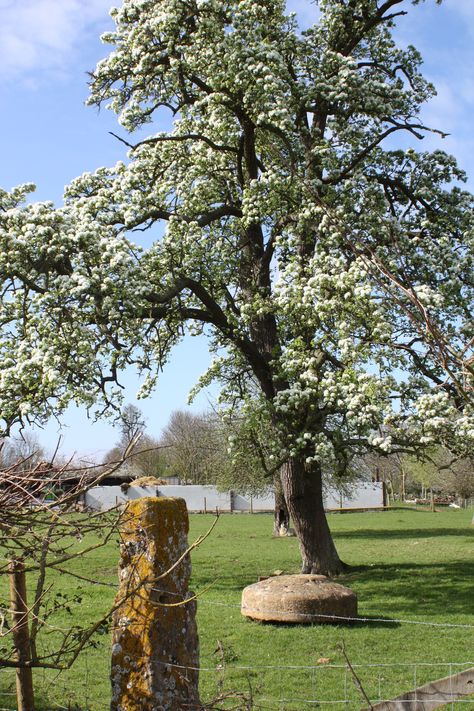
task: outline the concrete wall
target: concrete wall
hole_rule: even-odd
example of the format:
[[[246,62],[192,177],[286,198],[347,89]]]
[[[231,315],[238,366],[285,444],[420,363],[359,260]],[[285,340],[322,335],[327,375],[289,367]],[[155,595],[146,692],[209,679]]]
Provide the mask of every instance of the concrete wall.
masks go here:
[[[232,502],[233,511],[261,511],[259,512],[268,511],[273,512],[274,508],[274,496],[273,491],[269,490],[269,492],[265,495],[252,497],[247,495],[245,496],[233,493]]]
[[[218,492],[214,486],[185,485],[168,485],[164,486],[130,487],[125,493],[120,486],[102,486],[94,487],[85,494],[85,505],[89,508],[96,510],[106,510],[125,503],[130,500],[148,496],[163,496],[184,498],[189,511],[194,512],[207,511],[211,512],[217,509],[222,512],[239,511],[252,511],[256,512],[273,511],[274,505],[274,498],[271,490],[267,495],[255,497],[244,496],[227,492]],[[338,492],[328,491],[325,496],[325,509],[375,508],[383,506],[383,483],[361,484],[351,493],[350,497],[340,497]]]
[[[341,509],[376,508],[384,506],[383,493],[383,482],[375,482],[373,483],[362,483],[352,490],[349,496],[343,495],[334,490],[330,490],[325,493],[324,498],[325,506],[326,510]]]
[[[168,485],[164,486],[154,486],[138,487],[130,486],[125,493],[120,486],[102,486],[94,487],[85,494],[85,505],[95,510],[107,510],[130,500],[148,496],[184,497],[189,511],[213,511],[217,508],[221,511],[231,511],[231,497],[229,492],[221,493],[215,487],[209,486],[185,485]]]

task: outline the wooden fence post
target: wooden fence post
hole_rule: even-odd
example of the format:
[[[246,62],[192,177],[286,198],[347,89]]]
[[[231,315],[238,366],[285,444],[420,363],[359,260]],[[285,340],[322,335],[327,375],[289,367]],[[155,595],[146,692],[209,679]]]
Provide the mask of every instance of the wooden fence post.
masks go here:
[[[31,660],[30,642],[28,622],[28,614],[25,571],[23,560],[11,560],[9,566],[11,611],[12,617],[12,630],[13,642],[16,653],[17,660],[22,666],[18,666],[16,670],[16,683],[18,711],[34,711],[34,699],[32,673],[32,668],[23,665]]]

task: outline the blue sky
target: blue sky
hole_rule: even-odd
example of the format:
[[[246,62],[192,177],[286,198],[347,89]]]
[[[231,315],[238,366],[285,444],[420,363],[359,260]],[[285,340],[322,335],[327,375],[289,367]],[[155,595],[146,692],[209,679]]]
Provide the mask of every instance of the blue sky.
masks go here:
[[[124,156],[123,147],[107,132],[118,129],[114,116],[106,110],[100,113],[83,105],[87,95],[87,73],[108,50],[100,43],[99,35],[113,26],[108,15],[111,0],[0,0],[0,187],[8,189],[20,183],[32,181],[37,184],[37,199],[54,201],[60,205],[64,185],[79,174],[116,161]],[[425,61],[425,74],[437,87],[438,95],[425,109],[424,120],[452,134],[443,141],[435,137],[426,138],[420,148],[440,147],[456,155],[462,167],[474,177],[474,0],[446,0],[440,8],[433,0],[426,0],[424,4],[409,8],[409,16],[400,20],[397,35],[402,44],[412,43],[421,51]],[[179,347],[154,396],[138,403],[146,416],[149,432],[157,436],[173,410],[186,407],[187,393],[209,362],[204,341],[190,339]],[[63,451],[69,456],[75,453],[98,459],[112,446],[118,435],[109,423],[89,421],[85,412],[73,408],[63,417]],[[288,9],[297,13],[302,25],[310,25],[316,14],[315,6],[308,0],[288,0]],[[54,448],[61,429],[54,421],[37,434],[46,448]],[[138,383],[130,374],[124,377],[127,401],[133,402]],[[193,409],[205,409],[212,394],[198,398]]]

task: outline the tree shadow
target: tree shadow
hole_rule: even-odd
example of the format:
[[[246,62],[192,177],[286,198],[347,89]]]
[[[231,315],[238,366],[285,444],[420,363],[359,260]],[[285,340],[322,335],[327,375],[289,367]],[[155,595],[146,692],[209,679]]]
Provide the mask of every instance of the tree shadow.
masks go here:
[[[472,581],[474,577],[474,563],[466,560],[443,562],[434,561],[426,563],[415,561],[411,562],[376,563],[372,565],[349,566],[347,571],[336,579],[338,583],[348,586],[358,594],[360,603],[378,611],[369,614],[359,613],[363,617],[373,617],[377,619],[390,619],[401,615],[430,617],[439,616],[445,620],[447,616],[473,614],[473,604]],[[226,603],[231,607],[235,607],[244,587],[257,581],[256,573],[242,567],[241,576],[221,571],[201,571],[198,587],[211,586],[210,597],[218,599],[223,595]]]
[[[474,528],[438,528],[376,529],[359,529],[343,531],[333,529],[332,534],[335,539],[348,538],[352,540],[365,538],[370,539],[384,539],[388,540],[393,539],[430,538],[434,538],[446,536],[469,537],[474,538]]]
[[[472,581],[474,577],[474,562],[462,561],[426,563],[393,563],[358,566],[352,567],[351,572],[339,579],[359,593],[360,601],[383,600],[384,615],[392,616],[391,609],[397,613],[431,617],[434,623],[437,615],[445,619],[447,615],[473,615],[473,602]]]
[[[15,686],[14,682],[4,689],[0,688],[0,704],[2,709],[11,709],[16,708],[16,695],[14,690]],[[46,695],[37,689],[34,689],[34,703],[35,711],[50,711],[53,703]],[[88,704],[79,702],[73,703],[69,702],[67,707],[68,711],[88,711]],[[32,672],[35,673],[35,668]]]

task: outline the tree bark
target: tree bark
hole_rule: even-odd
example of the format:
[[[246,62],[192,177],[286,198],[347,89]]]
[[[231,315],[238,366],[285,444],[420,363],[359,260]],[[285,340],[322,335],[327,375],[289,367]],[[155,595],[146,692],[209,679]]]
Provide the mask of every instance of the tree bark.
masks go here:
[[[282,468],[281,476],[284,493],[289,512],[298,538],[302,557],[302,573],[311,573],[331,576],[341,574],[347,566],[340,560],[332,538],[324,510],[322,491],[322,475],[320,466],[315,463],[307,464],[304,459],[295,457],[290,459]]]
[[[279,472],[274,475],[275,504],[274,517],[274,525],[273,536],[276,537],[288,536],[289,534],[290,516],[284,494],[280,473]]]
[[[23,560],[12,560],[9,565],[10,585],[10,597],[12,616],[12,633],[15,652],[19,665],[16,670],[16,687],[18,711],[34,711],[34,696],[32,674],[32,667],[25,665],[31,662],[30,643],[28,620],[28,612],[25,571]]]

